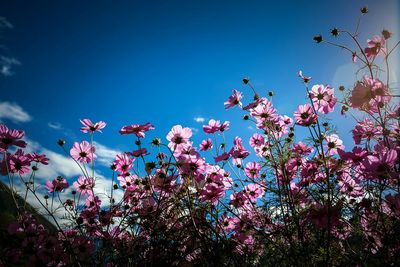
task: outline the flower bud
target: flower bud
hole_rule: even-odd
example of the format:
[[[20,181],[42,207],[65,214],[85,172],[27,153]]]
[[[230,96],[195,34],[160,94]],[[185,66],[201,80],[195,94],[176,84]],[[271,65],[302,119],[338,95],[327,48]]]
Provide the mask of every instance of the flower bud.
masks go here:
[[[364,14],[368,13],[368,6],[365,6],[360,9],[360,10],[362,14]]]
[[[58,145],[60,146],[64,146],[65,144],[65,140],[61,139],[60,138],[57,142]]]
[[[317,43],[319,43],[323,41],[322,35],[317,35],[313,37],[313,40]]]
[[[337,37],[339,34],[339,30],[337,28],[333,28],[331,31],[332,36]]]
[[[382,34],[385,40],[389,39],[392,35],[392,33],[385,29],[382,31]]]

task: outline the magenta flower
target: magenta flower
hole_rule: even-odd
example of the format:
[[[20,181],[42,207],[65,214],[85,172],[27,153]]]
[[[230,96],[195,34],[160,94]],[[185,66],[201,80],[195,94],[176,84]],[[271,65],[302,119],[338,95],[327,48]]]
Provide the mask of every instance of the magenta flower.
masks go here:
[[[13,155],[9,156],[8,157],[9,168],[11,173],[18,173],[22,175],[30,172],[30,167],[31,161],[28,155],[24,153],[21,149],[18,149]]]
[[[24,131],[20,130],[10,129],[4,124],[0,124],[0,153],[6,151],[9,147],[13,145],[16,146],[23,148],[27,145],[25,141],[21,140],[20,139],[25,135]]]
[[[313,102],[316,109],[317,110],[325,114],[332,112],[337,101],[337,98],[333,95],[335,90],[328,85],[327,86],[321,85],[314,85],[309,93],[310,96]]]
[[[230,156],[230,153],[225,152],[220,155],[216,157],[214,157],[215,162],[218,163],[218,162],[228,160]]]
[[[74,182],[73,185],[76,190],[81,194],[84,195],[91,195],[94,187],[95,183],[94,179],[91,177],[80,176],[77,181]]]
[[[175,125],[167,135],[167,137],[166,137],[169,142],[168,147],[175,150],[178,147],[183,144],[186,144],[190,142],[189,139],[192,135],[192,130],[189,128],[184,128],[180,125]]]
[[[242,105],[240,101],[241,100],[243,96],[242,93],[236,90],[233,90],[231,95],[225,103],[224,101],[225,109],[228,109],[237,105]]]
[[[131,152],[129,152],[130,155],[134,157],[139,157],[151,154],[147,151],[147,149],[145,148],[140,148],[142,149],[135,150]]]
[[[86,141],[80,142],[82,143],[75,142],[73,146],[70,151],[70,156],[71,154],[72,158],[82,163],[88,163],[92,162],[95,157],[96,159],[96,155],[94,154],[95,150],[95,147],[90,145],[90,143]]]
[[[32,154],[28,154],[28,156],[30,159],[32,161],[43,164],[44,165],[48,165],[48,163],[49,159],[47,158],[45,154],[30,153]]]
[[[306,104],[304,105],[300,105],[298,108],[298,109],[294,114],[295,119],[297,124],[303,126],[309,126],[315,122],[316,122],[317,116],[314,112],[311,105],[310,104]]]
[[[134,134],[138,137],[140,138],[144,138],[145,136],[145,132],[155,129],[155,127],[148,122],[149,123],[147,123],[143,125],[135,124],[121,127],[120,134],[123,135]]]
[[[212,149],[213,146],[212,141],[209,137],[207,140],[203,140],[200,145],[200,151],[207,151],[211,149]]]
[[[88,133],[89,132],[93,133],[97,131],[99,132],[103,132],[100,130],[103,129],[106,125],[106,123],[102,121],[101,121],[94,123],[89,119],[84,119],[79,121],[85,126],[83,127],[81,127],[80,131],[84,133]]]
[[[60,192],[65,189],[69,187],[69,185],[68,183],[63,177],[59,176],[57,178],[52,181],[47,181],[46,184],[46,189],[47,189],[49,193],[58,192]]]
[[[244,170],[247,177],[250,178],[255,179],[253,178],[258,178],[260,177],[260,173],[261,165],[259,163],[255,162],[248,162],[246,165],[246,166],[245,170]]]

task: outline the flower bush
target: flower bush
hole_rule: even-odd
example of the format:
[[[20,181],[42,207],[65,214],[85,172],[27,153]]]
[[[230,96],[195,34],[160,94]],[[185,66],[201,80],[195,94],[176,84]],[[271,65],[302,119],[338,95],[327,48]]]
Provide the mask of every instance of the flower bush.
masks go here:
[[[320,35],[314,37],[315,42],[332,44],[350,52],[349,60],[361,64],[360,71],[366,71],[365,76],[348,90],[342,87],[337,90],[328,85],[318,84],[310,86],[313,78],[297,73],[304,86],[307,101],[299,105],[292,117],[280,114],[272,101],[272,93],[265,97],[260,96],[247,78],[242,80],[254,93],[254,98],[245,104],[242,93],[235,89],[224,104],[226,109],[239,108],[245,113],[244,119],[255,124],[257,130],[248,141],[236,136],[230,146],[225,141],[224,132],[228,131],[230,122],[211,119],[203,128],[205,138],[198,146],[191,141],[192,129],[179,125],[174,125],[165,138],[146,139],[146,132],[156,129],[151,123],[127,125],[121,128],[120,135],[133,135],[136,146],[131,151],[116,155],[110,171],[111,187],[106,189],[106,197],[97,190],[96,155],[95,135],[106,129],[106,123],[102,121],[94,123],[88,119],[81,120],[81,132],[88,134],[88,140],[74,143],[71,148],[61,139],[58,144],[82,170],[82,174],[74,181],[69,177],[56,177],[41,187],[34,180],[39,165],[47,165],[49,160],[45,155],[25,152],[24,132],[0,125],[1,174],[7,177],[15,204],[18,208],[18,219],[10,224],[7,231],[2,233],[0,265],[53,266],[315,266],[392,266],[400,264],[400,170],[399,120],[400,106],[390,82],[388,59],[399,43],[389,47],[390,32],[386,30],[368,40],[364,49],[358,38],[358,33],[334,28],[331,32],[334,39],[341,33],[354,41],[355,49],[325,39]],[[326,117],[339,107],[343,116],[354,113],[355,125],[352,131],[355,146],[346,148]],[[28,194],[33,195],[56,227],[56,231],[44,228],[17,200],[15,189],[18,182],[25,186],[25,202]],[[309,134],[303,141],[296,138],[296,130],[305,128]],[[45,197],[41,196],[41,190],[46,190]],[[367,13],[369,9],[363,8],[362,13]]]

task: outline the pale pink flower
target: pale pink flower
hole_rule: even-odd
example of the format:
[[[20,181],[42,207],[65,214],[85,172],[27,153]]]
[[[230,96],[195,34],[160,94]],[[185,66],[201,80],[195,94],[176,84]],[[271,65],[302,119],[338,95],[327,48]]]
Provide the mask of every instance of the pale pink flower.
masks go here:
[[[330,135],[325,137],[327,143],[326,146],[330,155],[339,153],[338,152],[337,150],[339,149],[344,150],[343,140],[339,139],[338,135],[334,134]]]
[[[229,121],[226,121],[221,125],[220,121],[218,120],[211,119],[208,123],[208,125],[203,125],[203,129],[205,133],[212,134],[218,132],[222,133],[223,132],[227,130],[230,123]]]
[[[192,135],[192,131],[190,128],[186,127],[184,128],[180,125],[175,125],[167,135],[167,137],[166,137],[169,142],[168,147],[172,149],[176,149],[178,147],[183,144],[186,144],[190,142],[189,140]]]
[[[264,195],[264,191],[260,185],[256,184],[248,184],[244,189],[243,191],[245,192],[246,196],[251,202],[255,202],[256,200]]]
[[[89,119],[84,119],[79,121],[85,126],[81,127],[80,131],[84,133],[88,133],[89,132],[93,133],[97,131],[99,132],[103,132],[100,130],[103,129],[106,125],[106,123],[102,121],[101,121],[94,123]]]
[[[82,163],[88,163],[92,162],[95,157],[96,159],[96,155],[94,154],[95,150],[95,147],[90,145],[90,143],[86,141],[80,142],[82,143],[75,142],[73,146],[70,151],[70,156],[71,154],[72,158]]]
[[[80,176],[77,181],[76,180],[73,184],[73,186],[80,194],[84,195],[88,195],[92,194],[92,191],[94,187],[95,183],[94,179],[91,177]]]
[[[313,102],[316,109],[317,110],[325,114],[332,112],[337,101],[337,98],[333,95],[335,90],[328,85],[327,86],[321,85],[314,85],[309,93],[310,96]]]

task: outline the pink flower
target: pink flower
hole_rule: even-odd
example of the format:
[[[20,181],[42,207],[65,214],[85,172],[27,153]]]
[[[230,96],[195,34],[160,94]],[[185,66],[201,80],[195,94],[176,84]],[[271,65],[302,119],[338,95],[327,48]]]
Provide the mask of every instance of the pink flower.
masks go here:
[[[120,133],[121,135],[134,134],[138,137],[140,138],[144,138],[145,136],[145,132],[155,129],[155,127],[148,122],[149,123],[147,123],[143,125],[135,124],[121,127]]]
[[[261,134],[257,133],[253,134],[249,141],[250,146],[254,148],[257,147],[259,147],[265,144],[265,142],[264,138]]]
[[[28,156],[30,159],[32,161],[40,163],[44,165],[48,165],[49,158],[48,160],[48,157],[47,159],[45,154],[42,154],[40,155],[36,153],[31,153],[33,154],[28,154]]]
[[[46,184],[46,189],[47,189],[49,193],[58,192],[60,192],[65,189],[69,187],[69,185],[68,183],[63,177],[59,176],[57,178],[52,181],[47,181]]]
[[[362,121],[357,123],[357,124],[352,131],[353,137],[355,144],[360,144],[363,139],[367,140],[368,141],[372,139],[376,139],[380,136],[382,135],[382,127],[380,126],[375,126],[373,122],[368,118],[366,118]]]
[[[94,154],[95,150],[95,147],[90,145],[90,143],[86,141],[80,142],[82,143],[75,142],[73,146],[70,151],[70,156],[71,154],[72,158],[82,163],[88,163],[92,162],[95,157],[96,159],[96,155]]]
[[[339,153],[338,152],[337,150],[339,149],[343,150],[344,148],[343,141],[335,134],[331,134],[333,135],[330,135],[325,138],[327,143],[326,146],[330,155]]]
[[[237,91],[238,90],[233,90],[231,95],[225,103],[224,101],[225,109],[228,109],[237,105],[240,105],[241,107],[241,103],[240,101],[242,98],[243,97],[241,92]]]
[[[10,146],[14,145],[23,148],[27,145],[25,141],[21,140],[18,140],[23,137],[25,133],[22,130],[8,129],[6,125],[2,124],[0,124],[0,153],[6,151]]]
[[[333,94],[335,90],[328,85],[327,86],[321,85],[314,85],[309,93],[310,96],[316,108],[316,110],[325,114],[332,112],[336,103],[337,99]]]
[[[200,145],[200,150],[203,151],[207,151],[211,149],[212,149],[213,146],[212,141],[209,137],[207,140],[203,140]]]
[[[220,121],[218,120],[211,119],[208,124],[209,125],[203,125],[203,129],[205,133],[212,134],[218,132],[222,133],[223,132],[227,130],[230,123],[229,121],[226,121],[221,125]]]
[[[128,154],[124,153],[116,155],[116,158],[114,162],[115,170],[121,174],[124,174],[128,172],[132,169],[133,165],[134,158],[130,158]]]
[[[135,157],[139,157],[151,154],[147,151],[147,149],[146,148],[143,148],[130,152],[130,155]]]
[[[295,144],[294,143],[292,151],[300,155],[307,155],[312,152],[313,152],[313,148],[312,147],[308,147],[302,142],[300,142]]]
[[[366,47],[364,51],[369,60],[372,60],[375,56],[380,55],[386,55],[385,40],[385,39],[378,35],[374,35],[372,39],[368,39],[367,42],[368,47],[367,48]]]
[[[249,200],[252,202],[255,202],[257,199],[258,198],[263,196],[264,195],[264,191],[260,185],[256,184],[249,184],[244,188],[244,192],[245,192],[248,199]]]
[[[80,131],[84,133],[88,133],[89,132],[93,133],[97,131],[99,132],[103,132],[100,130],[103,129],[106,125],[106,123],[102,121],[101,121],[94,123],[89,119],[84,119],[79,121],[85,126],[83,127],[81,127]]]
[[[357,183],[350,175],[345,175],[345,177],[341,179],[340,179],[338,184],[340,188],[340,192],[349,196],[350,197],[358,197],[363,195],[363,190],[362,186]]]
[[[167,135],[167,137],[166,137],[169,142],[168,147],[175,150],[178,147],[183,144],[187,144],[190,142],[189,139],[192,135],[192,130],[189,128],[184,128],[180,125],[175,125]]]
[[[245,172],[246,176],[253,179],[255,178],[259,178],[260,174],[261,165],[259,163],[255,162],[248,162],[246,165]]]
[[[233,164],[237,165],[241,165],[243,159],[250,155],[250,152],[248,151],[243,147],[242,140],[240,137],[235,137],[234,142],[234,146],[229,152],[233,159]]]
[[[215,162],[218,163],[218,162],[228,160],[230,156],[230,153],[225,152],[220,155],[216,157],[214,157]]]
[[[30,172],[30,167],[31,161],[28,155],[24,154],[24,152],[20,149],[18,149],[14,154],[8,157],[9,162],[9,168],[11,173],[18,173],[22,175]]]
[[[388,88],[378,79],[372,79],[365,75],[363,81],[358,81],[352,92],[352,96],[349,99],[353,108],[368,110],[375,112],[378,112],[378,103],[384,103],[382,104],[388,103],[391,99]]]
[[[304,76],[301,70],[299,71],[298,71],[297,75],[302,79],[304,83],[308,83],[312,78],[313,77],[305,76]]]
[[[225,188],[222,186],[215,183],[210,183],[203,187],[205,188],[200,190],[200,199],[204,201],[208,201],[214,204],[216,204],[220,198],[221,199],[225,194]]]
[[[306,104],[304,105],[300,105],[298,108],[298,109],[294,114],[295,119],[297,124],[303,126],[309,126],[315,122],[316,122],[317,116],[314,112],[311,105],[310,104]]]
[[[77,181],[74,182],[73,185],[80,194],[85,195],[91,195],[94,187],[95,183],[94,179],[91,177],[80,176]]]
[[[270,101],[266,99],[262,99],[264,100],[257,106],[253,109],[251,110],[251,114],[257,121],[257,123],[262,124],[267,121],[273,121],[277,118],[276,109],[275,109]]]

